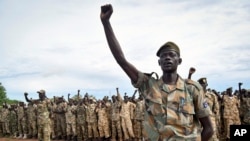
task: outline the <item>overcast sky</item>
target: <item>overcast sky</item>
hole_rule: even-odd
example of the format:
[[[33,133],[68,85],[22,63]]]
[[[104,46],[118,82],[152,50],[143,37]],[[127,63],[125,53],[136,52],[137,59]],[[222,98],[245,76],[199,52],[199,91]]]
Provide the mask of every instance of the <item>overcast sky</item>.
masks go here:
[[[140,70],[144,72],[150,72],[154,71],[161,75],[161,70],[157,63],[158,59],[155,54],[158,48],[167,41],[174,41],[180,48],[183,61],[179,67],[178,72],[183,78],[187,78],[190,66],[196,68],[196,71],[192,77],[195,81],[202,77],[207,77],[208,83],[210,88],[222,91],[229,87],[238,88],[238,82],[243,82],[243,88],[250,88],[250,4],[249,0],[211,0],[207,1],[193,0],[139,0],[109,0],[34,0],[1,0],[0,3],[0,81],[6,89],[7,97],[11,99],[24,100],[23,93],[28,91],[29,97],[38,98],[37,91],[43,88],[46,92],[48,97],[67,95],[69,92],[73,97],[79,88],[82,94],[88,93],[95,96],[99,99],[106,95],[110,96],[116,93],[115,88],[119,87],[122,94],[126,92],[131,96],[135,90],[132,86],[129,79],[115,61],[108,47],[103,28],[100,19],[100,6],[108,3],[112,3],[114,11],[111,19],[112,26],[127,59]]]

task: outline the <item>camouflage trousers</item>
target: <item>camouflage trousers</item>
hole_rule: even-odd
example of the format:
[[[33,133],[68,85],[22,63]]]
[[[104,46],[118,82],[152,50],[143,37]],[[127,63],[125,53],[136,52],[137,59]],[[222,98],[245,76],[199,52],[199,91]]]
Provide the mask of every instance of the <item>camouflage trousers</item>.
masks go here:
[[[241,124],[240,119],[241,118],[226,118],[224,119],[225,129],[225,134],[227,138],[230,138],[230,125],[240,125]]]
[[[88,130],[88,138],[94,138],[92,137],[97,138],[99,137],[98,129],[97,131],[97,126],[96,122],[90,122],[92,123],[88,122],[87,124]]]
[[[102,137],[106,136],[104,137],[106,138],[110,137],[110,131],[108,119],[106,120],[99,120],[98,123],[99,136]]]
[[[18,120],[18,131],[19,135],[27,134],[27,130],[26,121],[25,119],[22,119]]]
[[[118,139],[121,140],[122,140],[122,133],[121,124],[120,120],[116,120],[118,121],[112,121],[111,125],[112,131],[112,141],[116,141],[116,136],[118,136]]]
[[[130,137],[134,138],[135,137],[134,134],[132,124],[131,119],[127,117],[122,117],[121,120],[121,124],[124,135],[124,140],[126,140],[130,138]]]
[[[37,132],[37,124],[35,119],[32,120],[30,120],[28,125],[27,123],[28,134],[34,136],[36,136]]]
[[[211,116],[210,117],[211,121],[214,133],[213,136],[208,140],[211,141],[219,141],[218,138],[218,137],[217,134],[218,136],[217,132],[218,132],[217,128],[216,121],[215,117]]]
[[[56,126],[57,126],[56,129],[57,136],[62,136],[66,135],[66,120],[64,115],[62,114],[57,114],[56,119],[56,123],[57,121]]]
[[[142,132],[143,129],[142,120],[134,120],[133,125],[133,127],[135,138],[140,139],[143,137]]]
[[[247,111],[243,118],[243,123],[246,125],[250,125],[250,111]]]
[[[17,128],[17,124],[16,121],[12,121],[12,123],[11,121],[9,126],[10,128],[10,133],[13,135],[17,135],[17,130],[18,132]]]
[[[56,136],[55,129],[56,131],[55,127],[56,129],[56,123],[54,118],[51,118],[50,120],[50,124],[51,134],[52,138],[55,138]]]
[[[76,127],[77,131],[77,140],[80,141],[84,140],[84,141],[88,139],[87,135],[86,124],[87,123],[77,123]]]
[[[10,133],[9,124],[9,122],[3,122],[2,125],[2,130],[3,134]]]
[[[50,141],[50,135],[51,131],[50,126],[50,122],[46,122],[48,123],[38,124],[38,140],[41,141]]]
[[[66,135],[71,135],[76,136],[77,135],[76,132],[76,123],[74,122],[72,123],[66,123]]]

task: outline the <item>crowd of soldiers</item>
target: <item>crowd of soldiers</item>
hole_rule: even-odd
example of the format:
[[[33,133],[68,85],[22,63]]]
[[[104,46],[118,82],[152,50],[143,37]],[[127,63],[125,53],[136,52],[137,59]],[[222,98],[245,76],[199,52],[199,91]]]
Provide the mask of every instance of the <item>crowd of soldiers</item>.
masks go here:
[[[71,98],[69,93],[67,102],[63,97],[56,97],[49,99],[46,97],[45,90],[38,91],[39,99],[28,99],[28,93],[24,93],[27,105],[23,102],[19,102],[18,104],[9,105],[5,103],[0,111],[0,132],[1,136],[6,136],[19,139],[35,138],[42,141],[57,140],[71,140],[75,141],[96,140],[104,140],[117,141],[130,140],[137,141],[146,140],[143,136],[143,125],[145,105],[142,96],[139,94],[138,98],[135,98],[136,90],[131,97],[125,94],[123,98],[121,96],[118,88],[116,88],[117,94],[112,96],[111,101],[107,95],[102,99],[98,100],[86,93],[83,98],[79,98],[80,90],[78,90],[78,98]],[[206,101],[211,111],[211,119],[214,129],[213,137],[209,140],[229,140],[230,136],[230,125],[250,125],[250,91],[245,89],[241,89],[242,83],[239,83],[239,90],[232,91],[232,87],[226,89],[225,91],[221,92],[207,88],[208,84],[206,78],[202,78],[197,81],[203,86]]]
[[[107,95],[103,99],[97,100],[92,96],[90,96],[86,93],[83,98],[69,98],[69,93],[67,102],[62,95],[62,97],[53,96],[52,100],[47,98],[45,94],[45,90],[38,91],[39,95],[39,99],[28,99],[28,93],[24,93],[25,98],[28,103],[20,102],[16,105],[3,104],[3,107],[0,112],[0,135],[19,139],[36,138],[41,141],[56,140],[72,140],[76,141],[89,140],[110,140],[114,141],[117,140],[121,141],[126,140],[142,140],[142,126],[144,110],[143,97],[134,98],[137,91],[130,97],[125,93],[124,97],[122,98],[117,87],[117,95],[113,95],[111,101]],[[78,90],[78,95],[79,97],[80,90]]]

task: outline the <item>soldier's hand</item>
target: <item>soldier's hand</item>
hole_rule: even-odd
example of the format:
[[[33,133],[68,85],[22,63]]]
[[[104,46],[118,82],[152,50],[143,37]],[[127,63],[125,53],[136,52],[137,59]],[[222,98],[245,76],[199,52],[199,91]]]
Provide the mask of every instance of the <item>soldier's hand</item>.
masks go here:
[[[102,21],[109,20],[113,12],[113,9],[111,4],[107,4],[102,6],[101,7],[101,12],[100,17]]]
[[[26,92],[23,94],[26,96],[29,94]]]

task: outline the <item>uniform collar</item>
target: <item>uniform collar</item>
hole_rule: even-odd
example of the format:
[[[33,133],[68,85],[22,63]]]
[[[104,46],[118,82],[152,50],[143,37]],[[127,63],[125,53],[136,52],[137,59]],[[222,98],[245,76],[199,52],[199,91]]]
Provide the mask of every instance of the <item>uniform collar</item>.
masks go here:
[[[185,82],[178,74],[178,78],[177,81],[175,85],[175,89],[171,90],[168,88],[168,84],[164,84],[162,76],[161,77],[159,81],[160,81],[160,86],[162,90],[168,93],[173,92],[171,91],[180,90],[182,91],[186,88],[184,86]]]

